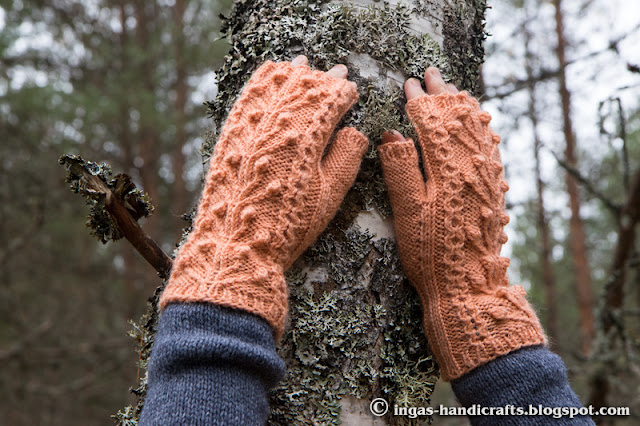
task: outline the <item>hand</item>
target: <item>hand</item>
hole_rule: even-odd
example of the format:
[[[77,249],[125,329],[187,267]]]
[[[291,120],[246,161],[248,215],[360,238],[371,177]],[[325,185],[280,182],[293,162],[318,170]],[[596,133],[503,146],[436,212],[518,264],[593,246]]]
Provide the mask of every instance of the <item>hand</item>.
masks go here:
[[[322,156],[337,124],[357,99],[355,85],[346,80],[347,68],[342,64],[325,73],[309,69],[306,57],[302,56],[289,63],[267,62],[254,73],[231,111],[215,148],[193,230],[176,259],[169,282],[160,300],[161,308],[172,302],[207,302],[248,311],[261,316],[271,324],[277,339],[282,334],[287,310],[287,294],[284,272],[293,262],[320,234],[334,215],[355,178],[368,143],[364,135],[351,128],[344,128],[336,134],[327,154]]]
[[[429,94],[432,95],[437,95],[447,93],[455,94],[459,93],[456,87],[452,84],[445,84],[439,70],[434,67],[429,67],[425,73],[425,85]],[[407,99],[409,101],[415,98],[425,95],[419,80],[415,78],[411,78],[406,81],[404,86]]]
[[[489,128],[490,115],[480,110],[477,102],[465,92],[459,93],[453,85],[446,85],[436,68],[429,68],[425,74],[425,85],[430,94],[425,94],[417,80],[411,79],[404,84],[408,101],[406,110],[418,133],[426,178],[420,171],[417,152],[413,142],[397,132],[383,134],[384,144],[378,148],[394,215],[394,226],[404,270],[419,294],[423,305],[425,331],[440,365],[445,380],[457,378],[478,366],[520,347],[545,343],[546,339],[535,314],[528,304],[521,287],[508,285],[506,271],[510,260],[500,257],[500,250],[507,238],[502,229],[509,219],[504,210],[504,193],[509,188],[502,176],[502,167],[497,146],[500,140]]]

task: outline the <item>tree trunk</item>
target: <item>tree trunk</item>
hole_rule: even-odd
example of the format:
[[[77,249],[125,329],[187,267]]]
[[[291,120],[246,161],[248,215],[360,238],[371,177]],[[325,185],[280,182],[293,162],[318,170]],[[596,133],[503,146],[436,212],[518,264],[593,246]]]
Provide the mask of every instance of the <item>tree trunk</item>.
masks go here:
[[[566,182],[571,212],[570,225],[570,238],[575,274],[575,283],[579,315],[581,338],[581,349],[584,354],[588,354],[590,350],[592,341],[595,333],[593,311],[593,291],[591,285],[590,270],[585,239],[584,226],[580,214],[580,197],[576,178],[567,172]],[[563,126],[566,144],[565,155],[565,160],[570,167],[577,168],[576,140],[571,118],[571,105],[570,94],[566,81],[566,61],[565,52],[566,40],[564,35],[563,16],[561,5],[561,0],[554,0],[557,41],[557,47],[556,51],[559,68],[559,85],[563,119]]]
[[[614,252],[612,265],[609,279],[605,285],[605,295],[599,318],[602,337],[602,346],[600,350],[602,359],[601,363],[591,376],[590,384],[589,404],[597,408],[609,406],[609,394],[613,387],[611,377],[617,369],[616,358],[610,355],[628,350],[628,332],[623,312],[624,304],[624,287],[627,282],[627,270],[636,247],[636,229],[640,220],[640,171],[637,171],[630,189],[628,198],[623,206],[617,219],[618,227],[618,240]],[[607,426],[613,423],[610,418],[598,418],[599,425]],[[602,356],[603,352],[607,356]]]
[[[528,116],[532,124],[534,143],[535,172],[538,202],[537,211],[537,222],[541,245],[540,254],[540,260],[542,271],[543,286],[545,290],[546,310],[546,319],[545,329],[549,338],[550,345],[553,349],[560,341],[558,337],[557,300],[556,284],[551,257],[551,242],[548,221],[546,215],[544,200],[544,193],[545,185],[541,176],[541,167],[540,152],[542,144],[538,129],[539,118],[536,106],[536,83],[534,78],[533,55],[530,44],[532,35],[527,25],[530,18],[529,15],[524,29],[525,57],[525,68],[527,75],[529,99]]]
[[[404,96],[400,86],[410,76],[421,78],[427,66],[438,66],[446,77],[459,87],[474,92],[483,55],[485,0],[448,1],[395,1],[384,3],[377,1],[260,0],[249,2],[237,0],[224,28],[232,44],[231,52],[218,74],[218,98],[208,104],[218,133],[225,117],[243,85],[258,66],[266,60],[289,60],[299,54],[306,54],[312,67],[324,70],[337,63],[345,63],[349,69],[349,79],[358,82],[360,99],[342,124],[356,127],[368,136],[371,144],[356,181],[335,218],[316,243],[294,265],[288,273],[290,300],[289,324],[278,350],[287,363],[288,376],[271,395],[271,425],[332,424],[359,425],[376,424],[418,424],[419,420],[389,416],[376,419],[369,411],[369,402],[378,397],[385,398],[390,405],[425,406],[428,402],[438,374],[422,329],[422,314],[417,295],[407,281],[401,269],[393,236],[391,213],[376,151],[382,130],[396,129],[408,136],[415,135],[403,112]],[[216,144],[213,135],[207,146]]]

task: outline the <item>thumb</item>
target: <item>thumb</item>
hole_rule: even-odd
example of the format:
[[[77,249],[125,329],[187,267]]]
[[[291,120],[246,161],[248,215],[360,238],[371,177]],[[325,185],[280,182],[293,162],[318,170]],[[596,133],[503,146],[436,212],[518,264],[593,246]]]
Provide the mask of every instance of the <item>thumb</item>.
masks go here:
[[[355,129],[347,127],[341,130],[337,133],[332,144],[329,149],[321,164],[321,168],[325,183],[329,189],[329,196],[327,202],[327,211],[331,213],[335,213],[347,192],[353,184],[361,164],[362,158],[368,146],[368,139],[361,133]]]
[[[378,150],[394,217],[394,228],[402,261],[408,276],[412,283],[417,278],[415,274],[419,255],[418,251],[420,247],[419,239],[421,234],[421,228],[423,219],[422,214],[427,201],[426,186],[423,176],[418,164],[418,155],[413,141],[409,139],[389,142],[379,146]]]

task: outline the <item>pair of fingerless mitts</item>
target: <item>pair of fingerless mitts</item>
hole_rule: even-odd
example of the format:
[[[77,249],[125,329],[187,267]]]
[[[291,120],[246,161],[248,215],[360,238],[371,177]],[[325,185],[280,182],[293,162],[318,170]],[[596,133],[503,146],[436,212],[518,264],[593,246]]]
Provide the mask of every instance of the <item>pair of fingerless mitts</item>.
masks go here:
[[[338,122],[358,98],[356,90],[347,80],[335,78],[305,66],[268,62],[255,72],[231,111],[215,149],[193,229],[175,261],[169,282],[160,300],[161,308],[172,302],[207,302],[248,311],[265,319],[273,327],[276,338],[282,336],[287,310],[287,292],[284,272],[327,226],[355,179],[368,142],[365,136],[351,127],[337,132],[326,154],[325,150]],[[423,300],[425,330],[446,379],[457,378],[481,364],[521,347],[545,343],[545,336],[520,286],[509,287],[506,272],[509,260],[498,255],[507,237],[502,231],[509,218],[504,211],[504,193],[509,188],[503,179],[498,149],[499,138],[488,127],[490,118],[466,92],[455,95],[422,96],[407,102],[407,113],[417,129],[427,178],[426,182],[418,166],[418,156],[412,140],[387,143],[378,148],[394,214],[395,231],[405,272]]]

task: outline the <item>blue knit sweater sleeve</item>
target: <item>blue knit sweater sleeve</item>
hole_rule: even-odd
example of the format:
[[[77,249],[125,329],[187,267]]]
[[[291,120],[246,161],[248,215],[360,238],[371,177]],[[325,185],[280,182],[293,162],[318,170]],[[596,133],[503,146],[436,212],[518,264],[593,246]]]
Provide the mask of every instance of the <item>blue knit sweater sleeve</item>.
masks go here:
[[[478,404],[483,407],[498,407],[515,406],[529,410],[530,406],[538,410],[542,407],[547,407],[550,415],[536,416],[469,416],[472,425],[490,425],[494,426],[509,425],[540,425],[544,424],[561,425],[595,425],[589,416],[579,416],[572,418],[565,416],[560,417],[560,407],[570,407],[581,408],[582,404],[570,386],[565,365],[559,356],[540,345],[517,350],[481,366],[451,383],[453,390],[461,404],[467,408]]]
[[[266,322],[257,316],[246,312],[204,303],[176,303],[168,306],[161,315],[148,371],[148,389],[139,425],[218,425],[235,426],[264,425],[269,415],[268,390],[284,376],[286,366],[276,352],[272,329]]]
[[[139,425],[264,425],[269,415],[268,392],[285,374],[285,365],[276,352],[271,328],[264,320],[250,313],[205,303],[170,304],[161,316],[149,368],[147,396]],[[583,407],[569,384],[565,366],[559,357],[543,347],[531,347],[518,350],[479,367],[466,375],[452,382],[453,390],[463,406],[503,407]],[[546,416],[470,416],[471,425],[594,425],[593,421],[585,416],[575,418]]]

